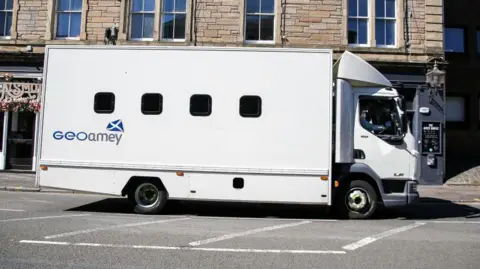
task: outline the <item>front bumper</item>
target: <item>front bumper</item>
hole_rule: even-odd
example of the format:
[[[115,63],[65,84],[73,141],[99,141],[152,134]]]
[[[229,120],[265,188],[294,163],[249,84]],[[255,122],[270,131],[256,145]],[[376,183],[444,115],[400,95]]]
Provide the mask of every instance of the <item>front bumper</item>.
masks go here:
[[[408,181],[406,184],[406,188],[407,204],[413,204],[419,202],[420,198],[420,196],[417,189],[418,185],[418,182],[414,181]]]
[[[405,185],[404,191],[403,193],[387,194],[383,194],[382,197],[383,202],[384,206],[388,208],[391,207],[398,207],[416,203],[420,201],[420,196],[417,190],[418,182],[414,181],[407,181]]]

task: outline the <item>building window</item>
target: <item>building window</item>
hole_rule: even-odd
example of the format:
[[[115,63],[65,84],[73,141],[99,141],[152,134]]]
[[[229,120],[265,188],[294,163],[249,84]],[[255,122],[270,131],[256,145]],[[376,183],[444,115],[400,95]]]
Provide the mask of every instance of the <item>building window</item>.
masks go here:
[[[149,39],[153,38],[154,21],[155,7],[155,0],[132,0],[131,5],[131,16],[130,39]]]
[[[348,43],[358,45],[364,45],[368,44],[368,15],[368,0],[348,0]]]
[[[94,111],[97,113],[102,114],[106,114],[113,113],[115,106],[115,96],[113,93],[109,92],[100,92],[95,95],[94,100]]]
[[[376,44],[379,46],[394,46],[396,43],[396,0],[376,0],[375,7],[375,18],[376,16],[375,25],[375,30]]]
[[[244,96],[240,98],[240,115],[243,117],[260,117],[261,113],[261,109],[262,101],[260,97],[258,96]]]
[[[212,100],[211,96],[207,95],[193,95],[190,100],[190,111],[191,115],[196,116],[208,116],[211,114],[212,106]]]
[[[57,15],[57,19],[56,36],[60,38],[64,38],[79,37],[81,28],[81,20],[82,4],[83,0],[57,0],[57,6],[56,11]]]
[[[445,52],[448,52],[461,53],[465,52],[465,44],[464,29],[462,28],[445,28],[445,34],[444,32],[445,42]]]
[[[147,93],[142,96],[141,103],[141,110],[143,114],[150,115],[160,115],[163,109],[163,97],[161,94],[155,93]]]
[[[11,35],[12,20],[13,8],[13,0],[0,0],[0,37],[7,37]]]
[[[465,98],[461,97],[453,97],[451,96],[446,98],[445,107],[445,120],[449,122],[464,122],[465,120]]]
[[[256,42],[273,41],[274,39],[275,4],[275,0],[246,0],[246,9],[245,38],[246,41],[258,41]]]
[[[162,38],[170,40],[185,40],[186,15],[186,0],[163,0],[162,17]]]

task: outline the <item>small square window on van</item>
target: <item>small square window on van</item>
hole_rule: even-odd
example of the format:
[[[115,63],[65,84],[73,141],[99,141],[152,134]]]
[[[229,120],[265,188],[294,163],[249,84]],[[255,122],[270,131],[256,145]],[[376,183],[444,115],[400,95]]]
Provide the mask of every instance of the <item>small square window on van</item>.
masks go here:
[[[146,93],[142,96],[141,103],[141,110],[143,114],[150,115],[157,115],[162,113],[163,107],[163,97],[161,94],[155,93]]]
[[[207,95],[192,95],[190,101],[190,114],[194,116],[208,116],[211,114],[212,108],[212,100],[211,96]]]
[[[262,101],[260,97],[258,96],[244,96],[240,98],[240,115],[243,117],[260,117],[260,116],[262,112]]]
[[[100,92],[96,94],[95,93],[94,102],[94,110],[96,113],[105,114],[113,113],[114,112],[115,104],[115,96],[113,93],[109,92]]]

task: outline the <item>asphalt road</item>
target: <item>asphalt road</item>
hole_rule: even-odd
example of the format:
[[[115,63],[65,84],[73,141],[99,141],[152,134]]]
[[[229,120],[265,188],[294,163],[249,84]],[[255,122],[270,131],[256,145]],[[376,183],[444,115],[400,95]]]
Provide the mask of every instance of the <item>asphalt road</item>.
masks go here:
[[[433,268],[480,269],[480,205],[428,204],[383,213],[373,220],[357,221],[332,219],[318,208],[246,205],[169,203],[163,215],[148,216],[131,214],[125,199],[92,195],[55,193],[0,192],[0,268],[222,268],[372,268]]]

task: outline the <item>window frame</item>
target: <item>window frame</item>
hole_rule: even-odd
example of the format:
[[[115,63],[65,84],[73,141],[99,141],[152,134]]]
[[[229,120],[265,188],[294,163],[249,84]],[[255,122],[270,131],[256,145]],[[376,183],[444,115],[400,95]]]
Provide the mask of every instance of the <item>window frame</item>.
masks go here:
[[[443,34],[444,42],[444,50],[445,54],[458,55],[468,54],[468,46],[467,39],[468,31],[467,27],[459,25],[445,25],[443,31],[444,29],[444,36]],[[447,48],[447,40],[446,36],[447,32],[447,29],[458,29],[462,30],[463,44],[463,51],[448,51]]]
[[[192,94],[190,98],[189,105],[189,111],[191,116],[198,117],[207,117],[211,115],[212,114],[213,100],[210,94]],[[209,101],[208,107],[209,109],[207,113],[203,113],[199,114],[197,111],[194,115],[194,113],[192,113],[192,99],[196,96],[207,96],[208,98],[208,103]]]
[[[5,15],[5,19],[4,23],[5,23],[4,27],[5,35],[0,35],[0,40],[3,39],[10,39],[12,38],[14,14],[15,4],[15,0],[5,0],[5,5],[4,7],[0,7],[0,13],[4,13]],[[11,16],[11,18],[10,33],[7,35],[6,36],[7,31],[6,24],[7,20],[7,16],[10,12]],[[7,9],[7,2],[10,1],[11,1],[12,5],[11,4],[11,9]]]
[[[378,0],[375,0],[375,9],[374,13],[375,29],[375,41],[376,47],[381,48],[396,48],[398,44],[398,27],[397,29],[398,19],[397,15],[398,11],[398,0],[394,0],[395,11],[394,16],[395,17],[386,17],[387,13],[387,7],[386,2],[389,0],[380,0],[384,2],[384,17],[379,17],[376,13],[376,1]],[[377,24],[377,20],[382,20],[386,22],[389,21],[393,21],[394,23],[394,44],[392,45],[379,45],[377,40],[376,38]],[[386,30],[385,28],[385,39],[386,37]]]
[[[239,102],[239,115],[244,118],[257,118],[261,117],[262,113],[262,105],[263,101],[261,97],[257,95],[244,95],[240,97]],[[244,100],[244,98],[259,98],[255,101],[259,102],[258,109],[258,113],[254,114],[242,114],[242,100]]]
[[[164,4],[166,0],[161,0],[160,13],[160,40],[164,41],[173,42],[184,42],[186,41],[187,33],[187,22],[188,22],[187,18],[188,2],[190,0],[182,0],[185,1],[185,10],[183,11],[176,11],[176,2],[177,1],[173,0],[173,11],[167,11],[169,12],[164,11]],[[176,15],[185,15],[185,22],[184,37],[182,38],[175,38],[175,21]],[[164,29],[164,22],[165,24],[164,17],[166,15],[173,15],[174,18],[173,23],[173,38],[165,38],[163,37]]]
[[[383,100],[395,102],[395,100],[391,100],[394,98],[387,96],[377,96],[373,95],[359,94],[356,103],[357,106],[356,113],[355,117],[358,117],[357,121],[360,127],[367,132],[373,135],[387,143],[391,143],[392,142],[385,138],[391,137],[393,135],[377,134],[373,133],[368,130],[362,125],[361,120],[362,111],[361,108],[361,101],[366,100]],[[399,113],[397,109],[396,111],[398,113]]]
[[[470,95],[466,93],[447,93],[445,101],[445,124],[446,128],[453,129],[465,129],[469,128],[470,124],[470,115],[469,111],[470,107],[469,101],[470,99]],[[464,100],[463,104],[464,104],[463,108],[464,120],[462,121],[448,121],[446,116],[447,112],[447,100],[450,98],[460,98]]]
[[[80,39],[82,35],[83,15],[82,13],[83,9],[84,2],[85,1],[81,0],[81,6],[79,10],[71,10],[73,9],[63,10],[59,11],[59,6],[60,0],[55,0],[54,7],[55,24],[54,25],[54,33],[55,39],[60,40],[80,40]],[[59,15],[63,13],[63,14],[67,13],[69,14],[69,18],[68,35],[70,35],[71,27],[71,15],[74,14],[78,14],[80,15],[80,19],[79,30],[78,36],[70,36],[62,37],[58,36],[59,16]],[[70,8],[73,0],[69,0],[70,6]]]
[[[141,0],[143,1],[143,10],[141,11],[133,11],[133,1],[135,0],[130,0],[128,4],[129,4],[129,6],[128,11],[129,9],[128,21],[129,25],[128,26],[128,40],[135,41],[153,41],[155,36],[155,30],[156,18],[155,14],[156,10],[156,4],[157,0],[153,0],[154,2],[154,7],[152,11],[146,11],[144,10],[145,4],[145,0]],[[153,16],[153,20],[152,37],[150,38],[144,38],[146,37],[138,38],[132,38],[133,14],[134,15],[136,14],[141,14],[142,16],[142,35],[143,37],[143,33],[144,25],[143,24],[144,14],[152,14]]]
[[[115,109],[116,96],[115,95],[113,92],[107,92],[103,91],[105,92],[99,92],[95,93],[94,98],[94,112],[98,114],[110,114],[114,113]],[[96,103],[97,105],[97,96],[101,94],[109,94],[113,97],[111,101],[112,108],[109,110],[97,110]]]
[[[276,39],[277,34],[276,36],[277,24],[276,26],[277,18],[276,14],[277,10],[277,0],[273,0],[273,12],[271,13],[264,13],[260,12],[250,13],[247,12],[247,1],[249,0],[244,0],[244,14],[243,18],[244,22],[243,29],[243,35],[244,43],[249,44],[274,44]],[[260,22],[262,16],[273,16],[273,27],[272,40],[262,40],[260,39],[261,35],[261,24],[259,24],[259,39],[257,40],[253,40],[247,39],[247,18],[249,15],[254,16],[259,16]],[[260,10],[258,11],[261,11],[261,1],[263,0],[259,0],[259,6]]]
[[[162,114],[163,110],[163,95],[159,93],[144,93],[141,97],[141,105],[140,109],[142,114],[145,115],[158,115]],[[150,110],[151,111],[146,111],[144,108],[144,98],[148,95],[155,95],[159,96],[160,103],[159,104],[159,109],[158,111],[154,111]]]
[[[371,16],[370,8],[371,2],[373,0],[367,0],[367,16],[358,16],[359,12],[359,6],[360,0],[347,0],[347,14],[346,18],[347,22],[346,24],[347,38],[347,42],[348,46],[353,47],[367,47],[371,45],[371,33],[370,28],[371,24],[371,20],[370,16]],[[348,21],[351,19],[356,19],[357,21],[357,33],[358,31],[358,21],[361,20],[366,20],[367,24],[367,41],[365,44],[355,43],[350,43],[348,39],[348,30],[349,32]],[[357,5],[357,15],[355,16],[350,16],[348,7],[350,1],[356,1]]]

